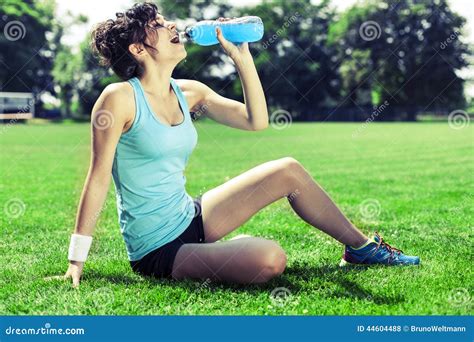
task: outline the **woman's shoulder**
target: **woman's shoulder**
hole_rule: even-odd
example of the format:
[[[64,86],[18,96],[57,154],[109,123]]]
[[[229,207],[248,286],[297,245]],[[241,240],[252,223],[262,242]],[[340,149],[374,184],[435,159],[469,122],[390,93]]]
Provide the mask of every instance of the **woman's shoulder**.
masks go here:
[[[199,81],[190,79],[175,79],[176,83],[181,90],[185,96],[188,103],[188,105],[191,110],[203,100],[206,93],[207,86],[203,83]]]
[[[118,108],[129,109],[134,107],[134,103],[133,88],[129,82],[115,82],[117,83],[112,83],[106,86],[102,92],[101,96],[114,107]]]
[[[126,122],[130,121],[134,114],[135,106],[133,93],[133,89],[129,82],[116,82],[108,85],[104,88],[98,99],[96,103],[96,108],[99,110],[107,110],[113,113],[114,116],[119,116]]]
[[[199,81],[191,79],[174,79],[177,84],[181,89],[183,91],[200,91],[203,87],[207,86],[203,83]]]
[[[131,85],[128,81],[125,81],[121,82],[117,82],[108,84],[104,89],[103,91],[103,95],[119,99],[121,95],[129,95],[133,93],[133,89]]]

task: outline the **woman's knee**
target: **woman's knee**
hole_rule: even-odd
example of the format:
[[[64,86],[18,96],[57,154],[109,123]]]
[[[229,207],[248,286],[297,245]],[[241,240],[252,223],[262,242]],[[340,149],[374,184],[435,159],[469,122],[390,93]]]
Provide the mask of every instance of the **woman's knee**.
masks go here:
[[[286,268],[287,258],[285,251],[281,248],[279,244],[273,241],[268,240],[267,245],[263,250],[259,265],[260,269],[261,281],[265,282],[273,278],[282,274]]]
[[[295,190],[295,181],[301,178],[305,170],[301,163],[293,157],[284,157],[277,160],[278,164],[277,168],[279,176],[279,183],[287,186],[287,192],[289,193]]]
[[[301,164],[298,160],[293,157],[287,156],[288,157],[283,157],[277,160],[281,166],[282,169],[289,170],[293,170],[301,168],[302,165]]]

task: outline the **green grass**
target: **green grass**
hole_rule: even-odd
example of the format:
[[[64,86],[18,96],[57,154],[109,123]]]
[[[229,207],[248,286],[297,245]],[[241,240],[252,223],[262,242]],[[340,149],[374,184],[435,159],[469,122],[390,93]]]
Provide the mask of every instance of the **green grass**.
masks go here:
[[[287,156],[296,157],[328,192],[354,223],[367,233],[377,230],[391,243],[407,252],[420,255],[423,264],[418,267],[392,268],[379,267],[363,269],[342,270],[337,267],[342,251],[340,244],[305,223],[293,214],[287,201],[283,199],[265,208],[232,235],[244,233],[277,240],[288,253],[288,266],[283,275],[264,285],[230,286],[204,282],[177,282],[147,279],[135,275],[130,269],[118,224],[112,184],[104,211],[98,222],[94,242],[80,288],[75,291],[67,282],[43,280],[47,276],[63,274],[67,267],[67,249],[79,199],[89,162],[89,126],[85,124],[57,124],[0,126],[0,206],[0,314],[250,314],[262,315],[301,314],[313,315],[344,314],[352,315],[379,314],[472,314],[472,272],[474,137],[473,125],[457,130],[450,128],[447,123],[372,123],[361,130],[361,124],[323,123],[305,124],[295,123],[282,131],[272,128],[259,132],[239,131],[208,122],[197,122],[199,142],[186,171],[188,193],[194,196],[218,185],[248,169],[269,160]],[[369,199],[380,206],[380,214],[368,218],[361,215],[360,204]],[[277,287],[285,287],[292,294],[281,303],[272,301],[270,294]],[[24,212],[15,219],[13,198],[24,204]]]

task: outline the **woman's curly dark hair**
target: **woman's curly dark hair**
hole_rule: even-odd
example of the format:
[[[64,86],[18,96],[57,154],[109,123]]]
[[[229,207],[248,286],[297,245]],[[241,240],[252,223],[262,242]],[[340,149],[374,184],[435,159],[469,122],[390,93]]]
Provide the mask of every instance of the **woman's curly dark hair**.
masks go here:
[[[134,6],[123,13],[116,13],[116,20],[109,19],[96,25],[92,33],[92,39],[91,46],[93,51],[98,55],[102,65],[109,67],[123,80],[127,80],[142,73],[142,69],[138,62],[128,50],[129,44],[140,43],[149,48],[154,49],[153,47],[145,43],[149,30],[147,30],[149,22],[156,19],[157,13],[159,13],[156,5],[148,2],[134,4]]]

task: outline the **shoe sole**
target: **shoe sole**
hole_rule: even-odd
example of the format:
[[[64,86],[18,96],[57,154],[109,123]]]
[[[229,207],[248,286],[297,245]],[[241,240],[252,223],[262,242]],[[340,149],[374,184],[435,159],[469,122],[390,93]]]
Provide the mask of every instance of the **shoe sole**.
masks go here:
[[[357,265],[355,264],[353,264],[347,261],[342,258],[340,264],[339,262],[339,267],[345,267],[353,265]]]
[[[397,264],[393,265],[381,264],[361,264],[351,263],[343,259],[342,258],[340,264],[339,262],[339,267],[347,267],[354,266],[352,267],[363,266],[373,266],[377,265],[390,266],[419,266],[421,262],[419,261],[418,263],[414,264]]]

